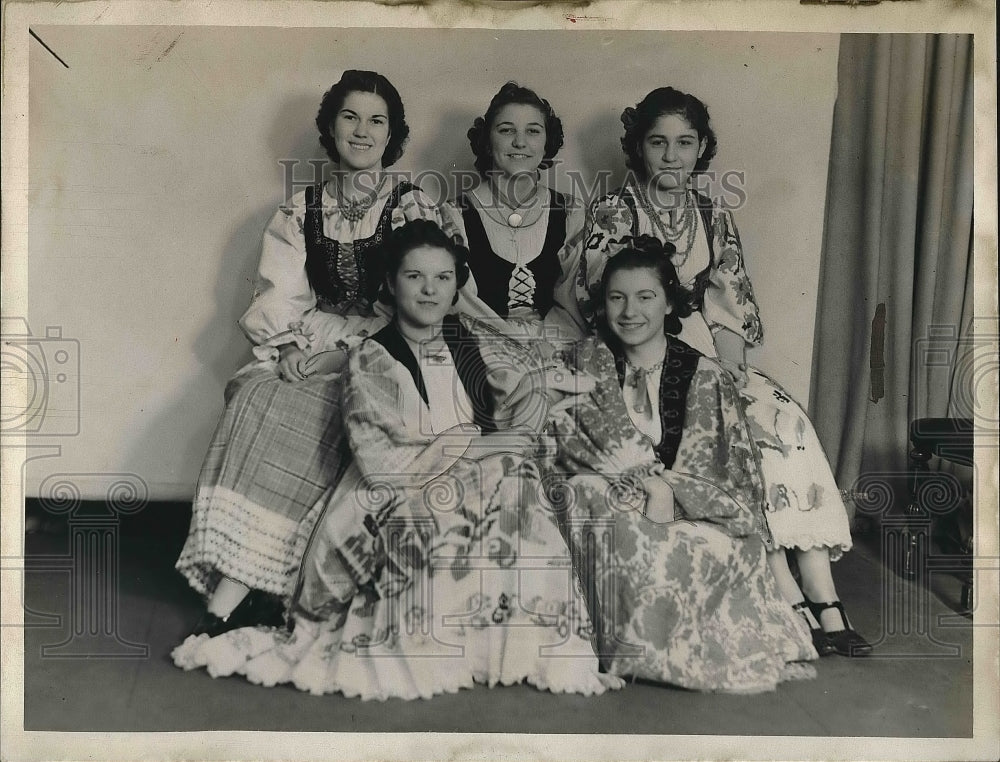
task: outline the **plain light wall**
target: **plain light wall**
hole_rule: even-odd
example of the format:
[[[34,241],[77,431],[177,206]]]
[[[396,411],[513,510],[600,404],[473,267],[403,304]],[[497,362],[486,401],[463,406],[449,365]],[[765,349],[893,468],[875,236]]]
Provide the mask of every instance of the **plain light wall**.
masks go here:
[[[61,445],[61,455],[28,466],[27,495],[53,473],[76,474],[84,497],[103,497],[115,474],[135,474],[148,484],[151,498],[190,499],[201,461],[221,411],[226,380],[250,357],[249,345],[235,324],[250,299],[262,229],[284,196],[282,161],[323,159],[313,122],[320,98],[345,68],[371,68],[386,74],[402,93],[411,130],[410,144],[397,170],[471,170],[473,161],[464,133],[502,83],[511,78],[540,91],[563,119],[567,137],[554,178],[556,186],[569,190],[568,169],[590,179],[603,169],[623,178],[619,114],[654,87],[669,84],[700,96],[709,107],[720,144],[712,169],[745,172],[746,203],[735,214],[765,325],[765,344],[750,357],[804,403],[808,398],[832,111],[836,93],[837,35],[458,30],[105,27],[37,27],[35,31],[70,67],[64,67],[38,44],[30,52],[29,324],[37,336],[53,325],[80,345],[80,433],[48,440]]]

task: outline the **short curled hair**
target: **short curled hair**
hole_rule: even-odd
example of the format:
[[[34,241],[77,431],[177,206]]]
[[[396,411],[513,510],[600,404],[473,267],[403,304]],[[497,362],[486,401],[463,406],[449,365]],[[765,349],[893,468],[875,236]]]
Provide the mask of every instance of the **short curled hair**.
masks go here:
[[[668,86],[652,90],[634,107],[626,108],[620,117],[625,131],[620,143],[626,155],[626,167],[645,179],[645,166],[642,156],[642,144],[646,136],[660,117],[667,115],[676,115],[687,121],[705,143],[705,150],[695,165],[694,174],[705,172],[717,151],[717,138],[711,126],[707,108],[701,99]]]
[[[353,92],[364,92],[376,94],[385,101],[388,109],[389,137],[381,162],[383,167],[391,166],[402,156],[409,134],[409,128],[405,120],[404,106],[398,91],[385,76],[372,71],[354,70],[346,70],[340,80],[325,93],[315,120],[320,136],[320,142],[331,161],[339,163],[340,159],[331,130],[334,121],[348,95]]]
[[[506,105],[515,104],[532,106],[540,111],[545,120],[546,138],[544,157],[539,166],[540,169],[547,169],[552,166],[554,157],[564,144],[564,133],[562,123],[547,100],[543,99],[532,89],[520,86],[516,82],[510,81],[501,87],[491,101],[485,115],[476,119],[467,134],[475,158],[475,169],[483,176],[493,169],[493,160],[490,147],[490,135],[496,115]]]
[[[406,223],[393,231],[387,236],[381,248],[381,258],[385,275],[379,294],[379,301],[394,306],[395,300],[388,287],[389,283],[394,281],[407,254],[417,248],[427,246],[446,250],[452,256],[455,266],[457,288],[461,289],[469,281],[470,271],[468,263],[469,253],[467,248],[442,230],[440,226],[431,220],[417,219]]]
[[[692,314],[691,294],[681,285],[675,268],[670,257],[677,251],[671,242],[662,243],[652,236],[642,235],[629,240],[624,248],[609,259],[605,266],[600,285],[600,309],[597,316],[597,325],[599,332],[608,344],[617,343],[617,339],[611,330],[607,320],[605,307],[607,292],[611,279],[618,272],[628,270],[651,270],[664,291],[666,299],[673,309],[664,319],[664,332],[675,335],[681,331],[680,319]]]

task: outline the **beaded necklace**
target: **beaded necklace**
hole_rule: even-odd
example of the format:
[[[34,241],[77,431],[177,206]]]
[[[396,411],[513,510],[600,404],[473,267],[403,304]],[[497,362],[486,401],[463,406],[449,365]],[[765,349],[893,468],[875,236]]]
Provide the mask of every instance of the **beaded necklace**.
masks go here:
[[[386,180],[387,176],[383,175],[375,187],[359,199],[351,201],[346,199],[343,194],[342,185],[339,179],[336,183],[336,195],[339,208],[342,214],[350,223],[355,224],[362,219],[374,204]]]
[[[684,209],[679,224],[674,228],[668,227],[659,214],[654,208],[644,189],[639,183],[634,183],[636,194],[646,213],[652,221],[654,226],[664,242],[675,244],[682,238],[686,238],[683,250],[675,246],[677,252],[670,258],[676,268],[682,267],[687,260],[692,250],[697,232],[696,212],[692,193],[686,190]]]

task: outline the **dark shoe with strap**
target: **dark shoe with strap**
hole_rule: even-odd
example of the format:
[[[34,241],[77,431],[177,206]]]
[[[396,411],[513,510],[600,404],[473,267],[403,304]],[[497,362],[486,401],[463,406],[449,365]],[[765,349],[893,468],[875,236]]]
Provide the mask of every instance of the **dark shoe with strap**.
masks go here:
[[[212,639],[234,629],[257,626],[280,627],[285,625],[284,606],[277,596],[258,590],[250,590],[229,615],[221,617],[206,611],[190,634],[195,635],[206,634]]]
[[[822,611],[833,608],[839,611],[844,624],[844,629],[829,632],[825,633],[835,652],[848,657],[861,657],[870,655],[873,649],[871,645],[859,634],[853,628],[840,601],[835,601],[819,603],[815,603],[806,599],[805,603],[807,604],[816,620],[820,622],[820,615]]]
[[[830,641],[825,632],[819,627],[814,627],[812,622],[807,614],[810,608],[809,602],[802,601],[792,606],[793,610],[800,614],[810,630],[813,644],[820,657],[826,656],[834,653],[835,647]]]

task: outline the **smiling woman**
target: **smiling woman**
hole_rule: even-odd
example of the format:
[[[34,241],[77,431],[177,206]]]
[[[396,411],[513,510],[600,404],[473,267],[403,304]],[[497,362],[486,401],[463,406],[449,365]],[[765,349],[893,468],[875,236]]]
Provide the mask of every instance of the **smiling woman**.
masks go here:
[[[599,323],[601,338],[585,338],[569,353],[574,368],[597,379],[592,391],[570,405],[554,404],[549,426],[557,445],[549,478],[566,505],[564,519],[581,576],[588,581],[589,601],[609,673],[665,682],[697,690],[748,692],[771,690],[781,681],[814,677],[815,671],[804,662],[817,658],[806,629],[782,597],[768,569],[764,551],[763,482],[754,456],[751,430],[741,414],[736,386],[715,360],[705,357],[676,337],[691,306],[670,259],[674,248],[642,235],[610,259],[599,283],[605,317]]]
[[[624,187],[594,202],[588,214],[588,231],[577,283],[581,312],[600,321],[604,309],[615,309],[603,301],[602,278],[608,263],[638,235],[650,236],[661,242],[694,310],[680,321],[679,338],[708,357],[716,358],[740,390],[740,402],[751,424],[765,485],[769,562],[784,595],[809,624],[819,653],[867,656],[872,647],[850,626],[839,600],[829,564],[852,546],[847,514],[835,480],[810,420],[789,394],[771,378],[747,364],[746,349],[760,344],[764,333],[733,216],[694,188],[694,179],[706,170],[718,147],[706,105],[696,97],[667,86],[650,91],[636,107],[626,108],[620,117],[625,130],[621,142],[631,174]],[[785,549],[794,550],[802,576],[801,590],[789,570]],[[632,325],[627,322],[620,327],[641,332],[641,321]]]
[[[246,624],[282,622],[283,603],[291,594],[305,540],[316,519],[316,502],[342,469],[343,454],[340,409],[341,373],[348,348],[385,326],[392,311],[376,303],[383,277],[380,249],[389,233],[409,220],[425,219],[444,224],[437,207],[417,187],[405,181],[390,184],[384,169],[400,158],[409,133],[399,92],[385,77],[374,72],[349,70],[325,95],[316,118],[321,143],[336,166],[330,181],[318,181],[283,204],[265,230],[254,298],[239,324],[253,344],[257,361],[242,369],[226,388],[226,406],[200,474],[189,537],[176,565],[196,590],[208,596],[207,612],[193,633],[212,636]],[[324,358],[318,370],[310,360]]]
[[[508,81],[493,98],[484,116],[477,119],[467,133],[481,182],[458,197],[450,209],[470,248],[470,265],[479,296],[496,314],[537,331],[546,326],[546,338],[573,341],[581,336],[584,325],[576,306],[572,278],[577,268],[585,211],[573,198],[546,186],[541,172],[550,168],[563,143],[563,124],[547,101],[530,89]]]
[[[413,221],[391,235],[386,247],[385,294],[396,304],[395,320],[350,352],[343,415],[354,457],[343,478],[318,502],[323,511],[306,554],[293,606],[293,632],[258,626],[191,640],[174,654],[182,667],[206,666],[213,676],[239,673],[264,686],[288,682],[313,693],[339,692],[364,699],[425,698],[481,683],[491,686],[527,682],[541,689],[590,695],[622,687],[621,679],[601,673],[591,640],[592,626],[569,554],[531,456],[545,418],[544,389],[536,379],[531,352],[483,332],[475,320],[446,315],[469,276],[466,251],[430,221]]]

